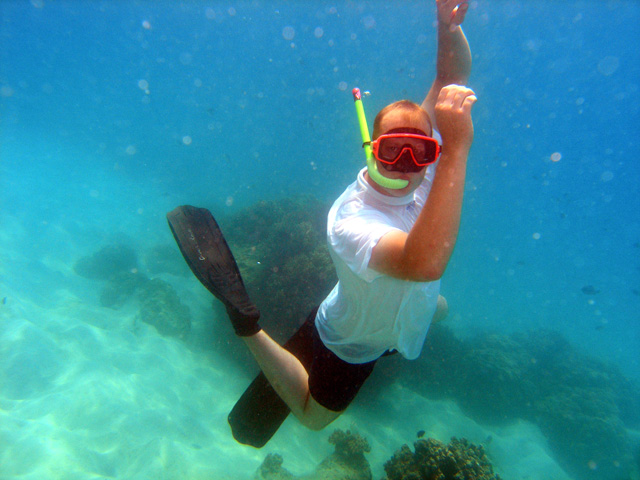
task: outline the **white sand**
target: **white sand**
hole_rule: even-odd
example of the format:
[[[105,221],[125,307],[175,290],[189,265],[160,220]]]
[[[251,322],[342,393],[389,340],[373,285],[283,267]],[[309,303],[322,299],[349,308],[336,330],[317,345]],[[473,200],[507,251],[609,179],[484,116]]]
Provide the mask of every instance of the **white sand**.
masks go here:
[[[320,433],[307,431],[290,418],[272,441],[262,451],[239,445],[232,439],[225,417],[250,378],[225,358],[213,352],[196,352],[180,341],[160,336],[153,327],[143,324],[134,327],[135,307],[108,310],[63,288],[55,290],[55,302],[28,300],[9,282],[4,270],[2,291],[7,300],[0,310],[1,391],[0,396],[0,479],[16,476],[27,479],[58,478],[196,478],[237,479],[250,478],[268,453],[277,452],[284,456],[284,466],[296,474],[310,472],[333,448],[326,440],[334,428],[353,429],[368,439],[373,449],[368,457],[377,479],[383,476],[383,463],[404,443],[413,443],[417,429],[426,429],[426,435],[448,442],[451,436],[465,437],[478,444],[492,437],[486,448],[499,473],[506,479],[569,479],[548,455],[542,435],[531,424],[521,423],[502,429],[486,429],[468,418],[451,402],[428,400],[398,385],[379,397],[377,405],[355,405],[331,427]],[[209,298],[188,279],[182,281],[193,284],[192,306],[205,308]],[[44,279],[52,274],[43,272]]]

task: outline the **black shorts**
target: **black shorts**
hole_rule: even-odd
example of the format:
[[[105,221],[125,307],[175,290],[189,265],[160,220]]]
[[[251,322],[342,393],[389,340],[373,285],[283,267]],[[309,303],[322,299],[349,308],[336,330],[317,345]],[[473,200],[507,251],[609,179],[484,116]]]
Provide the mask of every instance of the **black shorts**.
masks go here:
[[[337,412],[345,410],[355,397],[362,386],[373,370],[377,360],[361,364],[354,364],[343,361],[325,346],[321,339],[315,326],[316,308],[311,313],[306,321],[308,328],[312,328],[312,343],[313,354],[310,365],[308,368],[310,393],[314,400],[327,409]]]

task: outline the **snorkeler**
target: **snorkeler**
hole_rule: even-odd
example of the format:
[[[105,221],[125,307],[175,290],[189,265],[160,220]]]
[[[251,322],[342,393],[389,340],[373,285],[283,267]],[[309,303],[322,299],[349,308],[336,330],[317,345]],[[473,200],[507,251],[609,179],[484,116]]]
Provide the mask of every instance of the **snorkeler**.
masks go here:
[[[465,87],[472,66],[469,46],[460,26],[469,6],[454,0],[436,0],[438,19],[437,75],[422,105],[405,100],[393,103],[379,112],[374,121],[373,141],[364,140],[368,161],[356,179],[334,203],[328,216],[328,244],[339,281],[320,306],[312,311],[304,325],[283,347],[276,343],[258,324],[259,312],[248,296],[235,261],[216,222],[207,210],[188,206],[178,207],[167,215],[173,234],[187,262],[198,279],[224,304],[235,331],[246,343],[262,371],[239,400],[229,416],[233,434],[239,442],[260,447],[268,441],[290,412],[310,429],[321,429],[337,418],[353,400],[381,356],[397,351],[407,359],[417,359],[438,304],[440,282],[456,242],[460,221],[467,157],[473,138],[471,110],[476,98],[473,91]],[[354,90],[361,126],[367,127],[362,107]]]

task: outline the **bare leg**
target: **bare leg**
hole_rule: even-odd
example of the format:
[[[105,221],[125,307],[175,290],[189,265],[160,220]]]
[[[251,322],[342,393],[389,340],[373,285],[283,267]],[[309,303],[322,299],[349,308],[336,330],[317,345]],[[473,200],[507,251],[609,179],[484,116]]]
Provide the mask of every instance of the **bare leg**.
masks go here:
[[[242,337],[251,352],[258,363],[262,371],[274,389],[303,425],[313,430],[320,430],[337,418],[341,412],[334,412],[318,404],[310,394],[308,383],[309,378],[306,370],[297,358],[278,344],[262,330],[249,337]]]

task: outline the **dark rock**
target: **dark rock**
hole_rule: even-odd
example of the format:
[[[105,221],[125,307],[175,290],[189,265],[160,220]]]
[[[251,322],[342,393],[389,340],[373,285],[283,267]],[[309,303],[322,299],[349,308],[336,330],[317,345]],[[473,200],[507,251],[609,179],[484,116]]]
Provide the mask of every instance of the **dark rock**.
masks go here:
[[[139,315],[140,320],[155,327],[161,335],[177,337],[183,339],[188,335],[191,326],[190,313],[188,307],[181,302],[173,287],[166,282],[159,279],[154,279],[147,281],[139,291],[140,310]]]
[[[134,298],[139,290],[148,280],[146,277],[138,273],[134,273],[127,271],[123,271],[111,276],[101,291],[100,298],[100,302],[102,306],[116,309],[122,307],[129,299]]]
[[[135,252],[132,248],[125,245],[111,245],[103,248],[91,255],[79,259],[74,266],[74,271],[79,275],[91,279],[107,280],[117,274],[124,272],[131,272],[137,270],[137,257]]]
[[[178,276],[187,276],[191,275],[190,270],[176,244],[171,245],[168,244],[164,245],[157,245],[147,251],[144,256],[143,262],[147,272],[153,276],[166,273]]]

